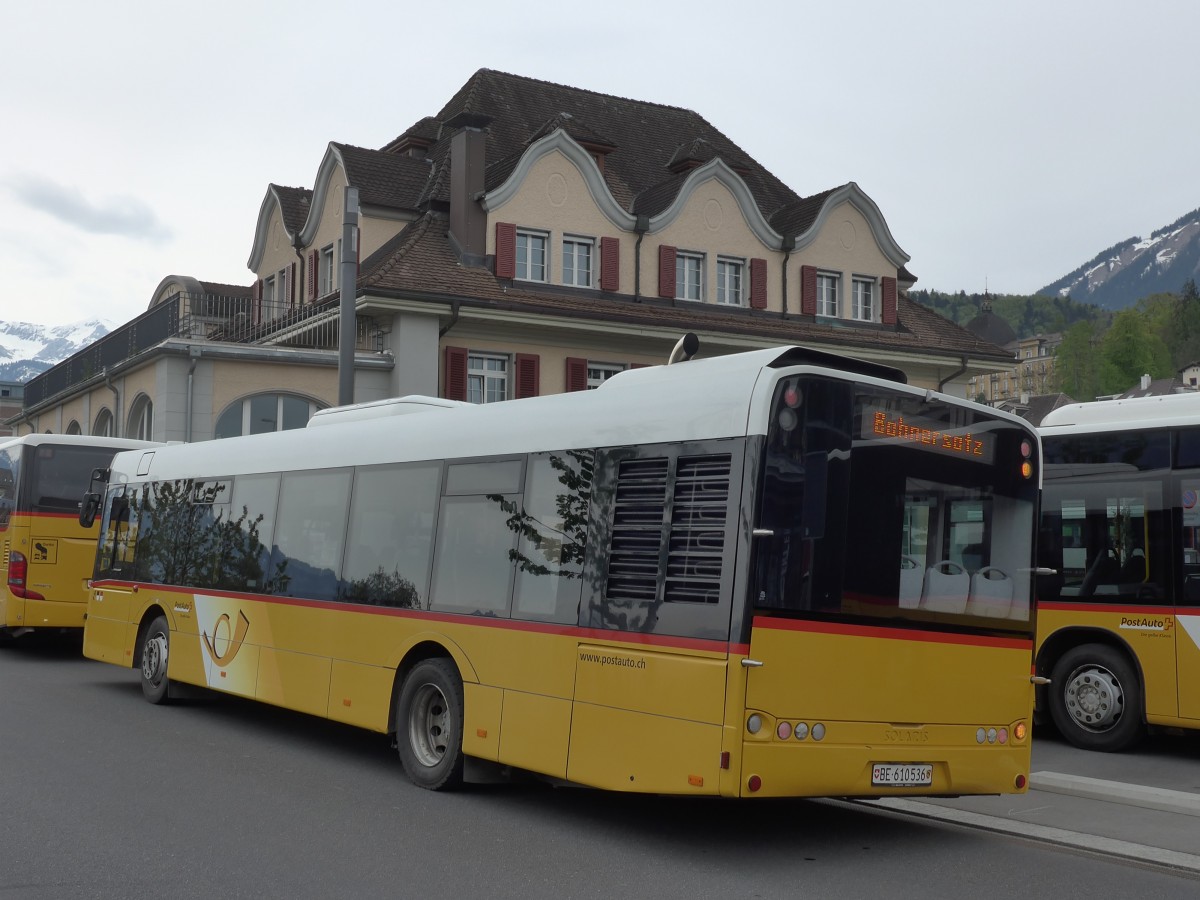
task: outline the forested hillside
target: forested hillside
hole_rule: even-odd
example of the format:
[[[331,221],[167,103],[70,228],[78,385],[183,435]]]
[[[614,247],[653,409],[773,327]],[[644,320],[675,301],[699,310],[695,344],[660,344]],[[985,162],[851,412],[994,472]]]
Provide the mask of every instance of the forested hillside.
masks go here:
[[[1200,295],[1194,279],[1189,278],[1178,293],[1162,292],[1141,299],[1133,306],[1113,313],[1063,297],[992,295],[992,311],[1009,323],[1019,338],[1061,331],[1063,339],[1057,350],[1054,388],[1080,401],[1122,392],[1136,385],[1144,373],[1155,379],[1173,378],[1184,367],[1200,360]],[[910,298],[921,302],[963,326],[980,313],[984,296],[924,291],[909,292]]]
[[[1077,322],[1087,321],[1105,323],[1111,319],[1111,314],[1091,304],[1077,303],[1069,297],[1055,297],[1035,295],[992,295],[991,299],[993,312],[1005,320],[1019,337],[1065,331]],[[923,290],[908,292],[909,298],[933,309],[943,316],[964,327],[981,312],[984,299],[984,294],[951,293]]]

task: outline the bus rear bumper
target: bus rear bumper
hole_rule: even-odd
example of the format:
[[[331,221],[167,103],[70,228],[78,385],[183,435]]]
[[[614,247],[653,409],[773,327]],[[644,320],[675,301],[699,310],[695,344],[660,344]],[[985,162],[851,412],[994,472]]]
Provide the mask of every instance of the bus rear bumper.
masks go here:
[[[22,621],[7,623],[12,627],[21,627],[38,629],[47,628],[60,628],[79,629],[83,628],[87,609],[87,602],[72,602],[26,599],[23,603]]]
[[[944,796],[1024,793],[1028,788],[1031,749],[1027,740],[1023,745],[945,746],[851,746],[831,744],[746,741],[742,749],[742,773],[739,796],[784,797],[812,796],[817,797]],[[888,767],[887,773],[901,771],[918,777],[929,771],[929,784],[883,785],[872,780],[878,766]]]

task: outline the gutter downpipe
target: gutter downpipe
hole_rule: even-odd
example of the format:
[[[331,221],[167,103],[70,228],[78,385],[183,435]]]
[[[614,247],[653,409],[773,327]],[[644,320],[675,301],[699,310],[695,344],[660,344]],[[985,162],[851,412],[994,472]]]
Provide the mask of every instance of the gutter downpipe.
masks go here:
[[[968,367],[968,357],[964,354],[961,358],[961,364],[960,368],[953,372],[943,379],[938,382],[938,392],[944,392],[944,387],[947,383],[965,372]]]
[[[795,236],[784,238],[783,246],[784,254],[782,265],[782,318],[786,319],[788,317],[787,292],[787,270],[788,262],[795,245]]]
[[[447,333],[456,325],[459,319],[460,302],[458,299],[454,299],[451,304],[452,308],[451,317],[445,326],[439,329],[439,338],[443,337]]]
[[[635,279],[634,302],[641,302],[640,289],[640,253],[642,241],[649,228],[649,217],[644,215],[638,215],[636,219],[634,230],[638,236],[635,245]]]
[[[123,411],[121,408],[121,396],[119,390],[112,383],[111,376],[107,367],[105,367],[102,372],[105,385],[113,394],[114,398],[114,437],[122,437]]]
[[[193,393],[194,379],[194,373],[201,354],[199,347],[189,347],[190,363],[187,378],[185,433],[185,442],[190,443],[192,438]]]

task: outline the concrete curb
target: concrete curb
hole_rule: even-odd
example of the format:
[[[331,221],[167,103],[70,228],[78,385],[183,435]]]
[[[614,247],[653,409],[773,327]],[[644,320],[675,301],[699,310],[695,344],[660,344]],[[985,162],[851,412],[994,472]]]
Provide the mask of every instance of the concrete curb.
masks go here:
[[[1108,802],[1113,802],[1142,808],[1200,817],[1200,794],[1156,788],[1051,772],[1037,772],[1031,774],[1030,785],[1031,789]]]
[[[918,801],[895,798],[881,798],[869,800],[853,800],[848,802],[890,810],[896,812],[1014,836],[1069,848],[1083,850],[1144,865],[1161,867],[1200,876],[1200,856],[1133,843],[996,817]]]

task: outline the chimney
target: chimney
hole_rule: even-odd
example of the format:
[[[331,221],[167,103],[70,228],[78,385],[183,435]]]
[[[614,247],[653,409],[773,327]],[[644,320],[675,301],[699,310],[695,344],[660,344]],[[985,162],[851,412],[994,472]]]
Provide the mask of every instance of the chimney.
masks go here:
[[[1140,389],[1144,391],[1149,389],[1151,382],[1151,376],[1148,374],[1142,374],[1140,381]]]
[[[450,216],[449,229],[451,240],[460,259],[465,265],[483,265],[485,258],[487,217],[479,202],[483,192],[486,160],[486,126],[492,121],[490,116],[463,112],[444,123],[445,127],[460,129],[451,139],[450,152]]]

